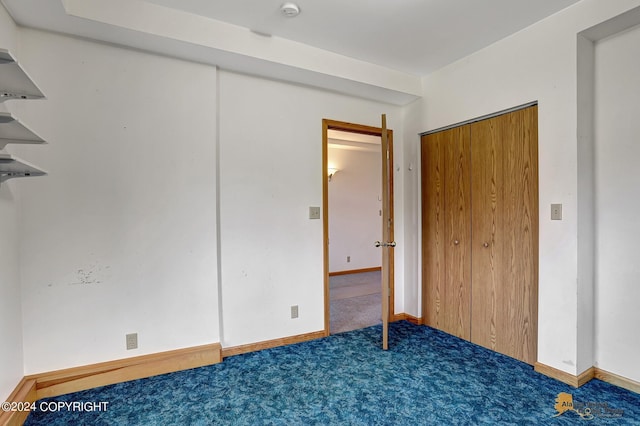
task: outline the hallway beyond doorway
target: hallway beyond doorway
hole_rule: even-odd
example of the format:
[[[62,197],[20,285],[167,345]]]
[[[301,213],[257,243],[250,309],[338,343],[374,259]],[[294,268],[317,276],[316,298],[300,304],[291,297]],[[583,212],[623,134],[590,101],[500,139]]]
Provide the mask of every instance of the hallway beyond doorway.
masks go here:
[[[330,330],[331,334],[354,330],[381,323],[381,271],[375,271],[352,274],[330,276]]]

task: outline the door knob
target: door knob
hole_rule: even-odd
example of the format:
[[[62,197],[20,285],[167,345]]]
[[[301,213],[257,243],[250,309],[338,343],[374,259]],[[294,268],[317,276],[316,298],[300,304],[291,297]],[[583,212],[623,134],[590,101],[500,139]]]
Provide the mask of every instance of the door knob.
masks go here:
[[[377,241],[374,243],[375,247],[394,247],[396,246],[396,242],[395,241],[384,243],[379,242],[381,241]]]
[[[459,245],[460,241],[459,243],[459,240],[454,240],[454,245]]]

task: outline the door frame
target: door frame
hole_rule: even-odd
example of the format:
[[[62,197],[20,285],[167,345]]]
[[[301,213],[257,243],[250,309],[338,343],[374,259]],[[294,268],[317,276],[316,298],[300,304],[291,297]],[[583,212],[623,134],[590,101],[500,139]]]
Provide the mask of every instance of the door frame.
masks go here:
[[[330,306],[329,283],[329,249],[328,180],[327,176],[328,158],[328,130],[334,130],[382,137],[382,128],[328,119],[322,119],[322,180],[323,242],[324,301],[324,336],[330,336]],[[394,279],[394,248],[389,246],[389,273],[391,278],[389,284],[389,306],[388,318],[391,322],[394,317],[394,290],[395,286]],[[389,216],[390,222],[389,241],[394,241],[394,185],[393,168],[389,174],[389,201],[390,207]],[[387,129],[390,159],[389,164],[393,165],[393,130]]]

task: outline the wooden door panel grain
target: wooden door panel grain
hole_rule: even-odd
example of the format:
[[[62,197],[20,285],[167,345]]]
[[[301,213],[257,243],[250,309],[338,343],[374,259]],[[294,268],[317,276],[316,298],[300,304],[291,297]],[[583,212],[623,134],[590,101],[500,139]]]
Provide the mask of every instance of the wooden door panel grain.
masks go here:
[[[537,163],[537,107],[531,107],[472,124],[472,172],[473,204],[472,209],[474,241],[472,255],[473,259],[472,272],[472,341],[488,348],[531,364],[535,363],[537,355],[537,239],[538,232]]]
[[[451,137],[445,147],[445,204],[446,208],[445,223],[445,298],[447,318],[446,322],[447,326],[444,331],[464,339],[470,340],[471,274],[471,229],[470,146],[469,126],[462,127],[450,130]]]
[[[537,361],[538,245],[538,164],[537,105],[466,125],[423,136],[421,142],[422,181],[423,319],[425,324],[531,364]]]
[[[439,329],[443,328],[444,316],[442,301],[444,294],[445,261],[444,232],[445,219],[444,192],[444,150],[442,146],[446,139],[441,133],[421,137],[422,202],[422,227],[423,231],[422,246],[423,259],[422,266],[423,287],[422,298],[423,322],[427,325]]]
[[[471,124],[472,190],[472,228],[473,232],[472,255],[472,288],[471,341],[495,351],[500,326],[501,292],[500,284],[503,280],[503,266],[504,239],[503,232],[504,182],[502,132],[499,119],[493,118]]]
[[[507,174],[505,178],[505,206],[504,210],[505,226],[505,279],[502,286],[504,294],[502,327],[499,334],[502,338],[498,342],[496,350],[531,364],[537,361],[537,314],[538,292],[538,164],[537,105],[502,116],[503,122],[505,146],[504,167]]]
[[[468,340],[470,336],[470,191],[469,137],[468,127],[464,127],[429,135],[422,137],[422,179],[423,196],[422,200],[423,240],[423,320],[425,324]]]

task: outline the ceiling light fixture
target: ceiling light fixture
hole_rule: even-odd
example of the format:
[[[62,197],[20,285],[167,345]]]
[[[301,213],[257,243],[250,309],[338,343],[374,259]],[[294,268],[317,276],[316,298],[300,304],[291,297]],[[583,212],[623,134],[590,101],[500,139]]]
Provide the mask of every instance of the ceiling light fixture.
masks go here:
[[[299,6],[294,3],[290,2],[288,2],[283,4],[280,8],[282,14],[286,17],[293,17],[297,16],[300,12],[300,10]]]

